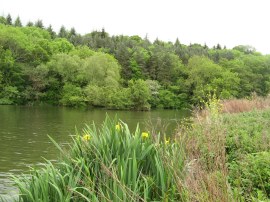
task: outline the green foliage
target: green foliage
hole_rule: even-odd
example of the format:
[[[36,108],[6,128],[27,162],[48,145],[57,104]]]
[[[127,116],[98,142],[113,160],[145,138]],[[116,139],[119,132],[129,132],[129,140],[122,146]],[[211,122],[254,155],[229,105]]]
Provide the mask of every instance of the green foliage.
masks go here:
[[[57,73],[61,79],[65,82],[73,83],[75,84],[79,83],[80,78],[78,78],[78,75],[82,69],[82,63],[83,63],[78,56],[74,56],[63,53],[55,55],[54,55],[49,63],[46,65],[48,69]]]
[[[52,26],[50,24],[49,26],[46,30],[48,31],[51,36],[52,39],[55,39],[56,38],[56,34],[53,30]]]
[[[250,54],[255,52],[256,51],[254,47],[247,45],[239,45],[235,47],[232,49],[237,50],[246,54]]]
[[[6,21],[7,25],[12,25],[12,18],[10,14],[9,13],[6,17]]]
[[[29,77],[28,78],[29,83],[28,92],[30,92],[32,93],[24,96],[30,101],[37,101],[44,96],[44,91],[48,85],[48,81],[47,77],[48,77],[49,70],[46,65],[42,65],[44,64],[40,65],[35,68],[26,68],[24,71],[25,76]]]
[[[162,85],[168,86],[174,82],[176,82],[172,79],[179,76],[180,75],[175,75],[177,71],[181,71],[183,67],[181,62],[178,57],[174,54],[161,49],[158,47],[153,50],[152,55],[149,62],[150,64],[149,71],[148,69],[149,73],[151,79],[159,81]]]
[[[198,44],[183,45],[177,38],[175,43],[161,41],[157,39],[152,44],[145,36],[144,40],[138,36],[110,36],[104,29],[83,35],[78,34],[74,27],[69,30],[62,26],[57,36],[50,24],[45,30],[42,20],[37,20],[34,26],[30,21],[24,28],[19,17],[13,22],[11,16],[0,17],[0,51],[2,82],[0,88],[11,86],[16,87],[19,94],[17,103],[24,104],[40,101],[59,105],[64,84],[69,83],[78,87],[83,91],[89,85],[98,87],[104,90],[110,96],[103,95],[100,103],[95,102],[95,106],[122,108],[146,109],[159,107],[168,108],[181,108],[196,105],[202,100],[207,100],[206,95],[216,93],[217,98],[224,99],[249,97],[254,92],[261,96],[267,96],[270,91],[270,56],[259,54],[253,47],[240,45],[230,49],[223,48],[218,44],[212,48]],[[133,97],[129,84],[129,80],[152,80],[159,85],[158,90],[152,91],[155,84],[147,84],[150,89],[150,96],[139,104],[137,95]],[[36,73],[39,65],[45,65],[49,71],[43,75]],[[35,74],[44,86],[36,89],[33,79]],[[116,99],[116,94],[122,99]],[[93,103],[90,99],[87,103]],[[126,100],[125,95],[129,94]]]
[[[211,94],[215,93],[220,98],[229,98],[237,95],[238,86],[240,81],[236,74],[229,71],[214,63],[209,59],[196,56],[189,60],[188,67],[189,71],[188,72],[188,78],[186,84],[188,86],[189,90],[192,94],[192,98],[193,102],[197,103],[201,99],[206,100],[205,95],[210,93]]]
[[[263,194],[265,198],[270,198],[270,152],[257,152],[259,153],[250,154],[246,155],[241,161],[236,162],[232,162],[229,167],[230,171],[230,176],[229,180],[232,185],[236,188],[238,192],[243,193],[244,198],[254,198],[252,199],[259,198],[259,194]]]
[[[0,104],[17,104],[18,102],[19,97],[19,93],[17,88],[13,86],[5,86],[0,93]]]
[[[18,16],[15,21],[14,24],[15,27],[22,27],[22,24],[20,19],[19,16]]]
[[[101,87],[94,85],[88,85],[84,90],[84,91],[86,97],[87,103],[89,106],[100,107],[105,107],[111,109],[130,109],[132,105],[130,97],[130,90],[129,88],[115,87]]]
[[[85,105],[84,101],[85,101],[82,90],[81,88],[76,86],[72,84],[66,83],[63,87],[62,100],[61,98],[60,103],[64,105],[64,106],[79,107],[83,106]]]
[[[181,95],[177,95],[175,94],[171,91],[166,89],[163,89],[159,91],[159,101],[160,99],[159,106],[160,108],[171,109],[178,109],[183,107],[183,102],[186,101],[182,99]]]
[[[44,27],[42,20],[38,19],[35,23],[34,26],[39,28],[43,29]]]
[[[161,87],[159,83],[157,82],[159,81],[151,80],[146,80],[146,83],[149,89],[151,97],[150,95],[150,98],[149,103],[151,106],[152,107],[158,107],[160,101],[159,100],[159,91]]]
[[[147,72],[147,63],[149,62],[150,56],[149,52],[145,49],[141,47],[134,49],[132,55],[130,59],[130,65],[132,73],[132,78],[135,79],[142,79],[146,76],[144,76]]]
[[[59,31],[58,36],[61,38],[67,38],[68,37],[68,33],[65,27],[63,26],[62,25]]]
[[[238,116],[225,116],[224,119],[227,129],[227,151],[229,162],[236,161],[240,159],[247,154],[255,153],[265,151],[269,147],[270,141],[270,137],[267,132],[270,128],[267,120],[270,118],[270,114],[269,111],[263,112],[259,112],[253,111],[255,112],[251,112],[237,115]]]
[[[150,108],[150,106],[148,102],[150,98],[150,92],[148,87],[145,81],[144,81],[140,79],[138,80],[130,80],[129,83],[128,83],[131,95],[131,99],[133,107],[136,110],[149,110]]]
[[[264,201],[270,198],[270,152],[269,154],[270,146],[269,125],[270,111],[266,110],[267,111],[256,111],[233,115],[227,115],[223,116],[224,126],[226,129],[226,150],[229,173],[229,181],[234,190],[235,194],[238,199],[249,201],[261,200]]]
[[[61,38],[58,38],[53,41],[52,42],[52,48],[54,53],[68,53],[74,49],[74,46],[65,39]]]
[[[78,46],[70,52],[70,55],[76,55],[80,57],[81,59],[85,59],[89,57],[94,55],[96,53],[90,49],[86,46]]]
[[[0,16],[0,24],[2,24],[6,25],[7,23],[7,22],[5,18],[6,17]]]
[[[130,105],[126,98],[130,96],[123,95],[123,91],[119,84],[120,76],[120,68],[116,60],[108,54],[94,52],[88,49],[88,51],[84,52],[85,46],[71,51],[70,54],[58,54],[53,56],[50,62],[43,66],[43,68],[39,67],[39,70],[43,70],[43,74],[42,75],[45,81],[49,80],[43,87],[50,90],[42,97],[46,98],[47,96],[51,97],[52,93],[56,90],[61,94],[61,98],[57,102],[60,104],[67,106],[93,106],[123,109]],[[120,95],[117,99],[114,94]],[[38,80],[38,75],[36,75],[35,80]],[[117,92],[122,91],[121,95]]]
[[[87,81],[91,84],[93,84],[99,86],[105,86],[118,87],[120,78],[120,67],[117,62],[113,57],[108,54],[101,53],[97,53],[92,56],[85,59],[85,61],[83,65],[84,76]]]

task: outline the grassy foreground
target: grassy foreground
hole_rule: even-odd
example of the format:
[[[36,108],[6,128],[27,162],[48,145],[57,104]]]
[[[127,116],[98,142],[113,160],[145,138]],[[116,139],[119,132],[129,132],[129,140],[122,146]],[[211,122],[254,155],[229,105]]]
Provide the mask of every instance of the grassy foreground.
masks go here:
[[[204,117],[198,115],[180,124],[177,133],[169,140],[160,135],[141,132],[138,126],[135,132],[131,133],[125,123],[107,118],[102,126],[98,129],[93,125],[85,128],[83,132],[75,136],[68,152],[55,143],[63,155],[58,164],[53,165],[49,162],[41,169],[32,171],[31,176],[13,178],[20,190],[20,201],[116,201],[223,201],[270,201],[270,110],[258,111],[254,110],[250,112],[235,114],[220,114],[220,105],[215,99],[207,105],[208,115]]]

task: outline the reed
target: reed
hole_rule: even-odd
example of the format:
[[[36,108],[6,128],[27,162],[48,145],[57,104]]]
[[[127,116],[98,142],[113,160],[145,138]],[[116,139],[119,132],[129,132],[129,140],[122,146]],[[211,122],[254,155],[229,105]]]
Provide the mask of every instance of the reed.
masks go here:
[[[33,170],[31,175],[13,179],[20,190],[20,201],[40,201],[44,202],[55,201],[152,201],[180,201],[182,195],[177,188],[173,170],[176,167],[171,167],[164,159],[172,159],[180,172],[183,168],[184,154],[181,155],[182,150],[177,143],[169,143],[158,135],[154,136],[146,132],[142,133],[138,126],[134,133],[131,133],[128,127],[125,123],[112,120],[107,117],[101,128],[97,129],[95,125],[87,126],[82,133],[74,136],[73,141],[68,151],[63,150],[57,143],[52,140],[62,153],[61,163],[54,165],[48,161],[42,169]]]
[[[246,112],[254,110],[262,110],[270,107],[270,98],[268,97],[262,97],[254,96],[250,99],[236,99],[224,100],[222,103],[223,107],[222,112],[227,113],[239,113]]]

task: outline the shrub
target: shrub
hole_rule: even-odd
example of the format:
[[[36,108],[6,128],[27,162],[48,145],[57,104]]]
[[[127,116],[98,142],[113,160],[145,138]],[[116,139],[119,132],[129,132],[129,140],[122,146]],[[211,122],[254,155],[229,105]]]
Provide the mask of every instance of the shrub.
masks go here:
[[[261,193],[265,196],[270,197],[270,152],[258,152],[260,153],[250,154],[246,155],[242,161],[232,162],[229,166],[230,173],[229,176],[229,181],[233,187],[236,187],[239,193],[242,193],[246,199],[258,198]]]

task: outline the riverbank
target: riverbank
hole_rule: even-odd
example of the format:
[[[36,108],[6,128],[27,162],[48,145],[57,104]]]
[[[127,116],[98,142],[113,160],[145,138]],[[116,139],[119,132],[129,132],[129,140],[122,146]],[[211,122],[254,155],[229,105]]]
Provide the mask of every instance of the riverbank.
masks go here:
[[[190,127],[181,129],[178,135],[181,141],[185,143],[187,162],[190,162],[191,172],[188,173],[184,185],[187,181],[187,187],[192,196],[191,201],[268,201],[270,196],[270,191],[269,187],[270,183],[270,116],[269,101],[266,99],[256,98],[252,100],[231,100],[221,103],[217,100],[213,99],[207,105],[205,111],[194,114],[193,123]]]
[[[182,121],[175,136],[169,139],[160,135],[146,131],[140,131],[139,127],[134,133],[130,132],[126,124],[115,120],[106,119],[103,125],[99,130],[94,126],[89,126],[81,133],[76,135],[68,152],[58,149],[63,152],[59,165],[53,165],[48,162],[42,170],[34,170],[31,180],[27,177],[15,180],[22,194],[20,198],[24,201],[35,201],[39,200],[46,201],[61,201],[71,199],[75,201],[150,201],[154,200],[159,201],[250,201],[258,200],[263,201],[269,200],[270,194],[270,152],[270,110],[266,109],[234,114],[220,114],[221,109],[218,100],[213,99],[206,107],[208,111],[206,118],[196,113],[191,120]]]

